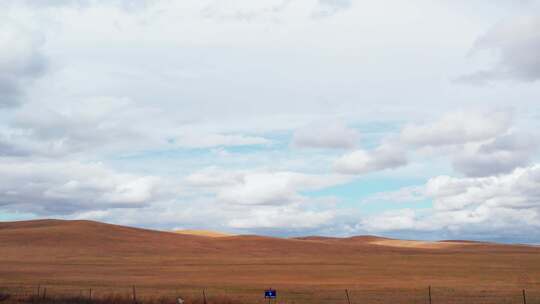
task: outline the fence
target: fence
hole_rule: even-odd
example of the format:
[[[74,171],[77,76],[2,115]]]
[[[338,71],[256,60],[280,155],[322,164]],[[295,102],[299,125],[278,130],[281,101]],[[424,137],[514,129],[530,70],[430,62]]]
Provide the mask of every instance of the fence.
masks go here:
[[[200,304],[269,303],[263,297],[263,287],[259,290],[229,290],[222,288],[197,289],[193,287],[187,288],[182,286],[169,290],[147,286],[131,286],[108,288],[103,286],[97,287],[80,288],[65,286],[38,285],[32,286],[20,286],[0,287],[0,304],[23,303],[47,304],[58,303],[106,304],[178,304],[178,298],[182,298],[185,304]],[[408,289],[373,289],[361,288],[342,289],[324,288],[304,289],[278,289],[278,297],[273,303],[278,304],[329,303],[344,304],[399,303],[416,304],[451,304],[455,303],[516,304],[540,304],[540,293],[534,290],[517,289],[513,290],[489,289],[472,289],[468,290],[428,286],[424,288]],[[2,300],[2,295],[9,295],[9,298]]]

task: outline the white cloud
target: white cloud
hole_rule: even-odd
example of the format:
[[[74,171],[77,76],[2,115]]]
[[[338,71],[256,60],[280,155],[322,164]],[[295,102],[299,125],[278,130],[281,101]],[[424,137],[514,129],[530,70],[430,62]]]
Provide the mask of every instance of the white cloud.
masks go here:
[[[228,218],[239,211],[228,208],[221,208],[221,206],[200,198],[196,199],[190,198],[189,201],[181,200],[161,200],[151,204],[138,208],[134,208],[95,210],[87,211],[83,210],[68,217],[78,219],[90,219],[127,225],[150,227],[161,229],[170,229],[181,226],[187,228],[189,227],[197,229],[206,228],[221,231],[228,231],[225,225]]]
[[[222,170],[218,168],[214,167],[209,167],[190,174],[184,180],[190,185],[196,187],[224,187],[242,183],[245,173],[236,171],[230,171]]]
[[[416,228],[416,212],[412,209],[401,209],[397,210],[387,211],[377,215],[369,217],[363,220],[360,225],[359,229],[366,230],[372,232],[379,233],[388,231],[405,230],[410,230]]]
[[[263,137],[231,134],[207,134],[188,131],[181,135],[174,138],[174,143],[180,147],[193,148],[207,148],[227,146],[237,146],[260,145],[267,145],[273,142]]]
[[[511,173],[495,176],[472,178],[454,178],[446,176],[442,176],[431,179],[427,184],[426,194],[434,198],[434,206],[436,210],[447,210],[460,209],[472,207],[474,208],[483,206],[491,208],[514,208],[518,209],[529,208],[537,212],[540,207],[540,165],[534,165],[529,167],[516,169]]]
[[[251,209],[247,213],[237,218],[231,219],[228,223],[229,227],[240,229],[277,229],[281,230],[288,229],[295,229],[318,228],[325,225],[329,225],[336,217],[335,211],[331,210],[315,211],[302,209],[297,206],[261,206],[255,209]]]
[[[297,183],[302,181],[297,178],[304,178],[305,176],[287,172],[280,172],[276,173],[256,173],[243,176],[241,182],[231,186],[220,189],[217,195],[217,199],[228,203],[262,205],[285,205],[302,200],[302,198],[298,193],[298,187],[301,187]]]
[[[510,173],[495,176],[472,178],[460,178],[445,176],[440,176],[430,179],[425,186],[424,194],[428,198],[433,199],[433,209],[421,211],[410,209],[394,210],[365,218],[358,227],[374,232],[402,231],[432,232],[436,235],[445,236],[477,237],[489,239],[512,239],[539,242],[540,228],[540,164],[524,168],[519,168]]]
[[[509,128],[512,120],[512,116],[511,112],[505,111],[494,111],[487,113],[464,111],[448,113],[442,117],[437,121],[421,125],[413,124],[406,125],[401,132],[401,142],[415,146],[440,146],[462,144],[486,140],[491,139],[506,132]]]
[[[314,12],[314,17],[326,17],[331,16],[341,11],[347,10],[348,9],[352,7],[352,0],[318,0],[318,4],[319,6],[315,13]]]
[[[342,121],[324,121],[310,124],[296,130],[293,136],[292,143],[294,147],[326,148],[334,149],[336,148],[343,149],[348,149],[353,148],[358,145],[360,135],[358,131],[348,127]]]
[[[112,209],[80,212],[69,217],[79,219],[91,219],[128,225],[134,225],[146,227],[161,228],[166,227],[170,229],[174,227],[182,227],[182,229],[199,229],[204,228],[214,230],[235,233],[256,233],[279,235],[285,233],[290,235],[292,231],[303,235],[329,227],[334,227],[336,220],[340,217],[337,211],[328,209],[320,210],[299,204],[295,204],[284,206],[253,206],[233,205],[217,203],[210,199],[197,199],[186,201],[168,201],[158,202],[139,209]]]
[[[263,137],[238,134],[217,134],[212,131],[194,127],[187,122],[175,121],[174,117],[158,107],[140,105],[125,97],[100,96],[81,100],[76,103],[69,103],[46,107],[34,104],[28,104],[15,111],[13,116],[6,128],[0,130],[0,155],[19,155],[23,154],[55,157],[78,154],[132,152],[147,150],[182,148],[204,148],[251,145],[269,145],[271,141]],[[160,119],[148,119],[150,115]]]
[[[394,191],[379,192],[371,195],[367,198],[362,201],[368,203],[378,203],[385,202],[400,203],[404,203],[417,202],[426,200],[425,191],[425,187],[419,186],[412,186],[408,187],[404,187]]]
[[[453,165],[456,170],[463,173],[468,176],[488,176],[503,173],[509,173],[518,167],[527,165],[531,160],[534,154],[537,150],[537,139],[532,135],[512,133],[507,133],[485,143],[465,146],[462,152],[456,154],[453,158]]]
[[[263,0],[259,1],[233,1],[221,2],[223,1],[212,2],[204,7],[201,14],[206,18],[214,19],[220,21],[230,21],[249,22],[258,19],[267,19],[278,18],[279,14],[289,7],[292,1],[290,0]]]
[[[528,165],[537,149],[537,138],[513,126],[513,111],[500,111],[483,112],[465,111],[449,113],[430,123],[422,124],[408,124],[402,129],[400,137],[401,143],[421,152],[429,152],[433,155],[449,157],[455,170],[468,176],[485,176],[510,172],[517,167]]]
[[[483,83],[490,80],[511,79],[515,79],[523,81],[535,81],[540,79],[540,60],[537,55],[540,51],[540,15],[519,15],[505,20],[497,24],[477,40],[475,47],[476,51],[488,49],[497,51],[498,57],[498,61],[493,67],[466,75],[459,78],[461,82]]]
[[[215,168],[210,168],[191,174],[186,179],[192,186],[201,187],[209,187],[214,191],[217,201],[222,203],[244,205],[289,205],[306,201],[308,200],[301,194],[302,191],[315,190],[321,189],[343,183],[349,180],[348,177],[337,175],[317,175],[283,171],[269,171],[265,170],[251,171],[233,171],[219,170]]]
[[[26,0],[6,0],[6,2],[11,2],[19,5],[23,4],[30,7],[38,7],[39,9],[48,8],[62,8],[66,7],[75,8],[86,8],[91,7],[97,5],[113,5],[118,7],[129,11],[146,7],[148,5],[151,3],[156,2],[156,0],[42,0],[38,1]]]
[[[17,106],[21,104],[25,93],[25,87],[30,85],[33,80],[42,75],[45,69],[46,62],[45,58],[41,52],[41,47],[44,41],[39,35],[24,28],[2,20],[0,23],[0,108]]]
[[[363,174],[388,169],[393,169],[404,166],[407,164],[406,152],[401,147],[388,144],[384,144],[371,151],[357,150],[343,156],[334,162],[334,169],[338,172],[344,174]]]
[[[7,127],[0,134],[9,140],[10,145],[31,155],[48,156],[61,156],[84,153],[90,154],[99,151],[110,151],[135,150],[165,145],[168,132],[163,134],[162,129],[171,130],[171,125],[165,120],[151,122],[146,119],[149,115],[161,116],[163,111],[154,107],[140,106],[134,104],[130,99],[123,97],[108,97],[104,96],[84,99],[74,103],[62,104],[54,106],[44,106],[33,104],[27,104],[15,111],[13,117]]]
[[[163,193],[165,188],[161,188],[164,182],[159,177],[136,175],[116,172],[98,163],[83,163],[72,161],[33,161],[6,159],[0,159],[0,205],[8,210],[12,209],[44,215],[51,214],[68,214],[78,212],[82,210],[96,210],[112,208],[134,208],[146,205],[158,199]],[[174,187],[170,191],[174,191]]]

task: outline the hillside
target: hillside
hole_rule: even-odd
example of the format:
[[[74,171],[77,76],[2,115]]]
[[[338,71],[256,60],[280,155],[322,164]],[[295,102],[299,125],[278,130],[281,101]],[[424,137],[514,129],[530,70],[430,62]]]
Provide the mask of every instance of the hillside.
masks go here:
[[[198,236],[215,237],[226,237],[235,236],[232,234],[224,233],[215,231],[205,230],[196,230],[187,229],[183,230],[176,230],[172,232],[179,234],[194,235]]]
[[[489,291],[489,295],[511,296],[517,289],[540,287],[540,248],[531,246],[506,245],[469,242],[423,242],[395,240],[370,236],[343,238],[309,237],[291,239],[251,236],[210,237],[140,229],[87,221],[40,220],[20,222],[0,223],[0,264],[2,268],[0,287],[6,287],[46,285],[55,290],[76,291],[91,286],[100,292],[125,291],[128,286],[135,285],[142,287],[141,293],[171,292],[180,289],[187,293],[207,288],[215,293],[230,293],[250,298],[259,296],[261,290],[270,286],[277,288],[289,297],[303,299],[340,297],[343,289],[348,288],[369,302],[369,297],[387,293],[406,292],[409,299],[424,296],[422,291],[428,285],[434,285],[447,295],[450,291],[461,296],[478,291]]]

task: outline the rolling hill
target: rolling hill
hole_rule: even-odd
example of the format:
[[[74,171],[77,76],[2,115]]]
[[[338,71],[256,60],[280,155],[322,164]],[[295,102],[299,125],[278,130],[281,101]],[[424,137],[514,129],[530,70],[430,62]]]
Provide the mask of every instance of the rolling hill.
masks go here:
[[[540,296],[535,290],[540,290],[540,247],[457,241],[433,242],[406,241],[367,236],[345,238],[309,237],[287,239],[258,236],[209,237],[191,234],[156,231],[87,221],[37,220],[31,221],[0,223],[0,288],[31,288],[41,284],[59,292],[76,292],[90,287],[101,293],[126,292],[129,286],[137,285],[141,294],[175,293],[179,291],[184,293],[197,292],[206,287],[210,293],[232,295],[252,300],[260,299],[260,291],[270,286],[278,289],[282,298],[297,302],[342,301],[343,289],[348,288],[356,299],[368,302],[384,297],[396,302],[425,301],[425,287],[432,284],[436,296],[443,302],[459,301],[469,297],[483,296],[485,301],[495,297],[510,300],[518,296],[521,289],[531,289],[531,297]]]
[[[198,236],[215,237],[226,237],[235,236],[232,234],[224,233],[215,231],[205,230],[194,230],[187,229],[183,230],[176,230],[172,232],[179,234],[194,235]]]

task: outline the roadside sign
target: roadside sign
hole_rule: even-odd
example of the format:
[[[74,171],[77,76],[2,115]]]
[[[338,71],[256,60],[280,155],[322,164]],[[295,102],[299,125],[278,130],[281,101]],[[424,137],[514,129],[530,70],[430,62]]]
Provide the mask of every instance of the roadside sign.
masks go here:
[[[275,299],[277,297],[277,293],[276,290],[272,289],[269,289],[265,290],[264,294],[265,298],[270,299]]]

